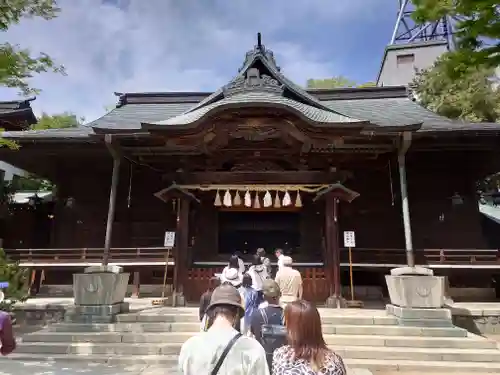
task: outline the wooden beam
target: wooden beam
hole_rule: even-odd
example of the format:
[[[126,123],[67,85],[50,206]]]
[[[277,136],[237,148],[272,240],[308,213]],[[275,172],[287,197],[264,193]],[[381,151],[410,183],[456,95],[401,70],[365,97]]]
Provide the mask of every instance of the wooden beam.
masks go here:
[[[168,174],[164,175],[164,179],[174,181],[179,184],[191,185],[200,184],[256,184],[260,183],[265,184],[324,184],[333,183],[345,180],[347,173],[342,171],[336,172],[308,171],[264,171],[260,172],[203,172],[181,173]]]

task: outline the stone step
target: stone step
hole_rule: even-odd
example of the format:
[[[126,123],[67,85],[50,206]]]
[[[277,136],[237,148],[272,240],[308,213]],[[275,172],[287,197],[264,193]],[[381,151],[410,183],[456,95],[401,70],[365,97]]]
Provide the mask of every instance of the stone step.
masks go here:
[[[154,322],[159,323],[170,323],[177,322],[190,323],[199,322],[199,318],[198,313],[184,313],[174,314],[170,311],[165,311],[165,313],[137,313],[121,314],[116,316],[116,321],[119,323],[130,323],[134,322],[145,323],[150,323]],[[395,325],[398,323],[396,317],[386,316],[377,316],[373,317],[369,316],[349,316],[325,315],[321,318],[324,325],[330,324],[337,325]]]
[[[456,361],[479,362],[500,362],[500,349],[471,349],[423,347],[398,347],[376,346],[354,346],[349,341],[349,346],[339,345],[329,345],[329,347],[343,357],[359,359],[395,359],[429,361]],[[95,343],[85,342],[71,343],[49,342],[23,342],[17,349],[17,353],[48,354],[46,355],[61,354],[108,355],[175,355],[179,353],[182,343],[112,343]]]
[[[500,350],[496,349],[462,349],[440,348],[390,347],[360,346],[335,346],[329,345],[329,348],[333,350],[344,358],[357,359],[373,359],[396,360],[430,361],[475,362],[496,362],[500,364]]]
[[[323,330],[324,334],[363,335],[398,336],[414,336],[437,337],[467,337],[467,331],[463,329],[455,327],[409,327],[395,326],[373,325],[343,325],[323,324]],[[65,332],[69,333],[92,332],[133,332],[138,333],[161,332],[199,332],[200,326],[198,322],[188,323],[165,323],[158,322],[154,323],[132,323],[98,324],[61,323],[52,325],[46,328],[50,332]]]
[[[324,336],[328,345],[342,345],[348,342],[350,346],[382,346],[391,347],[450,348],[460,348],[465,349],[469,348],[480,349],[495,349],[497,345],[496,341],[489,340],[482,337],[470,334],[467,338],[459,337],[392,336],[370,335],[359,335],[325,334]],[[106,332],[97,334],[92,332],[52,332],[45,330],[24,335],[22,342],[27,343],[35,343],[39,342],[44,343],[87,343],[91,342],[96,343],[107,343],[111,344],[120,343],[142,343],[146,344],[169,343],[173,343],[182,344],[190,337],[198,332],[166,332],[144,333]]]
[[[405,371],[413,371],[417,373],[452,373],[456,372],[465,373],[489,373],[496,374],[500,373],[500,363],[496,362],[463,362],[441,361],[425,361],[382,359],[357,359],[347,358],[343,361],[347,366],[354,369],[359,368],[365,368],[374,371],[401,371],[403,375]],[[56,355],[13,353],[7,357],[0,358],[0,368],[3,361],[15,360],[22,361],[41,361],[45,362],[56,361],[84,361],[87,363],[107,363],[111,365],[139,365],[143,364],[154,365],[163,365],[165,369],[170,368],[175,369],[177,365],[177,356],[163,355],[131,356],[84,355]]]

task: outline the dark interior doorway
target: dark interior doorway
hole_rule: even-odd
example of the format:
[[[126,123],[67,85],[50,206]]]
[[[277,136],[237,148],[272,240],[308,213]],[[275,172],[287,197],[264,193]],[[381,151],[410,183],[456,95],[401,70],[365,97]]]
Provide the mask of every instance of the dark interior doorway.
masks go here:
[[[245,253],[254,253],[257,248],[261,247],[265,249],[268,254],[272,253],[275,248],[292,249],[299,247],[300,243],[300,214],[297,212],[219,212],[219,253],[229,254],[238,251]]]

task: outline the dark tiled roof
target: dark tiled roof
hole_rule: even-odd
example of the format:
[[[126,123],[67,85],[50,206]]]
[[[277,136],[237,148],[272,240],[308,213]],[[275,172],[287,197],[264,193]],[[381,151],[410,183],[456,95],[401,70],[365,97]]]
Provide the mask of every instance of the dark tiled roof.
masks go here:
[[[0,102],[0,119],[7,119],[14,118],[19,119],[23,122],[22,126],[34,124],[38,121],[37,120],[32,110],[30,102],[36,99],[32,98],[31,99],[12,101],[6,101]]]
[[[57,129],[37,130],[15,131],[6,131],[1,133],[0,136],[4,138],[13,139],[33,140],[42,139],[67,140],[90,140],[90,136],[95,134],[92,128],[85,126],[79,126],[81,127]]]

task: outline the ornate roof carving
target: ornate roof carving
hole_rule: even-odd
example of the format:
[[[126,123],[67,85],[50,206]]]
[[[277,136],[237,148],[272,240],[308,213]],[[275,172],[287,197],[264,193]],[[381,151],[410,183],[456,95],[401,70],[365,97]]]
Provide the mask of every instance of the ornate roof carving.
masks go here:
[[[261,92],[273,93],[277,95],[282,95],[284,88],[285,87],[275,79],[265,74],[261,75],[259,70],[256,68],[252,68],[247,71],[246,76],[240,76],[222,88],[225,97],[241,93],[256,91]]]

